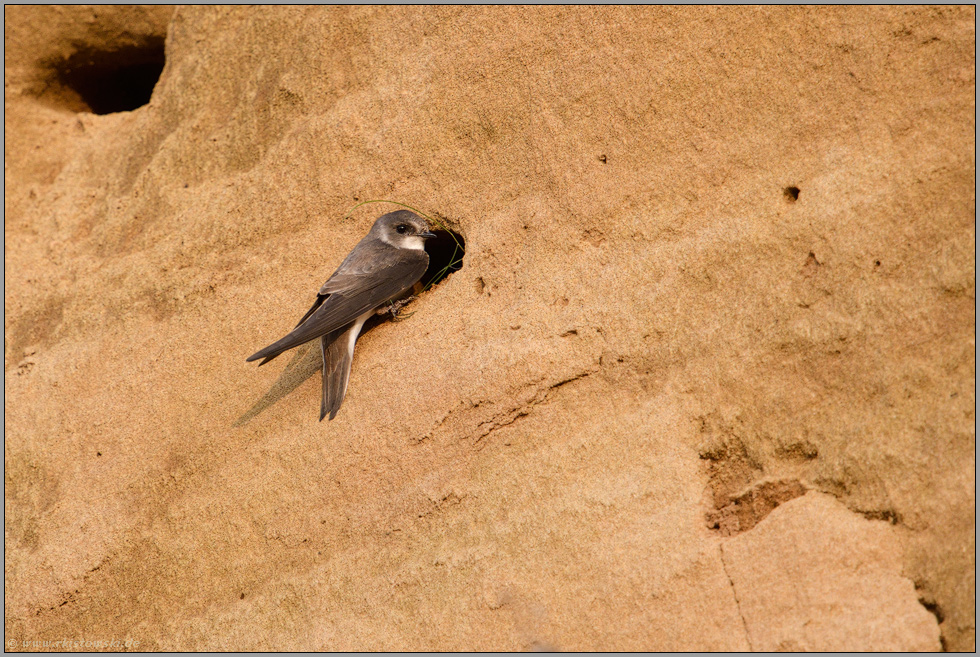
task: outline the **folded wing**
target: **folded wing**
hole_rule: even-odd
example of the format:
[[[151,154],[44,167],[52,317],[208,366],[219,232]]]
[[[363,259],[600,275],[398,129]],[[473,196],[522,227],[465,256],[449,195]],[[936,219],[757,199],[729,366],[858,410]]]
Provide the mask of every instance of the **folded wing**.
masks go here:
[[[262,359],[270,360],[287,350],[341,328],[368,312],[404,292],[420,279],[428,265],[428,256],[423,250],[397,249],[376,241],[373,249],[356,248],[322,287],[315,304],[296,328],[284,337],[249,357],[247,361]]]

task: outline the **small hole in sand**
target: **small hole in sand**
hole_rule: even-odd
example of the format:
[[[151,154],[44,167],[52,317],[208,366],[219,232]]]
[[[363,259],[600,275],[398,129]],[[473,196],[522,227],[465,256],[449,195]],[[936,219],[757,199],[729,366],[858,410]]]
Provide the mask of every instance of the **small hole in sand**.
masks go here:
[[[784,195],[786,199],[790,202],[794,202],[798,200],[801,191],[798,187],[794,186],[791,186],[784,188]]]
[[[437,237],[427,240],[425,248],[429,256],[429,266],[420,280],[425,290],[441,282],[450,275],[462,268],[465,245],[463,237],[458,233],[442,229],[437,229],[433,231]]]
[[[53,67],[62,86],[75,92],[92,113],[100,115],[134,110],[148,103],[165,65],[164,36],[147,37],[143,44],[124,46],[114,50],[83,49]]]

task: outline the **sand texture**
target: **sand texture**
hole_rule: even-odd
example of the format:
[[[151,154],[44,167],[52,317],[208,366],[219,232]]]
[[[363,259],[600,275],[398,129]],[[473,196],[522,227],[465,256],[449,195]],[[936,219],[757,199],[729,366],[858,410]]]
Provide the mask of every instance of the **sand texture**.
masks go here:
[[[143,650],[974,650],[975,644],[975,13],[974,7],[734,8],[18,7],[5,8],[5,629],[9,649],[24,650],[34,641],[127,641]],[[399,200],[440,219],[465,238],[465,266],[410,304],[405,321],[380,321],[359,340],[348,395],[335,421],[319,423],[318,350],[303,347],[259,368],[244,359],[293,328],[320,286],[379,215],[396,206],[351,206],[368,199]],[[165,65],[148,105],[103,115],[70,75],[165,48]]]

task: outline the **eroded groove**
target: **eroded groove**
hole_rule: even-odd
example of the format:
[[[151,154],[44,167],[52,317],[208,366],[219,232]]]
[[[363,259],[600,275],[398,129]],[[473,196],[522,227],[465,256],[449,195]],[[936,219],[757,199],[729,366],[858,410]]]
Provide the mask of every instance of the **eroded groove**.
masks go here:
[[[946,638],[943,629],[943,623],[945,619],[945,613],[933,595],[925,589],[923,585],[919,582],[915,582],[915,590],[919,593],[918,602],[931,614],[935,617],[940,631],[940,641],[942,652],[949,652]]]
[[[534,407],[546,402],[555,391],[568,384],[585,378],[598,371],[598,367],[592,370],[588,370],[538,390],[533,398],[528,402],[520,406],[481,423],[477,426],[481,431],[480,435],[475,438],[475,442],[479,442],[492,432],[511,424],[522,417],[529,415]],[[483,431],[482,427],[488,424],[492,425]]]
[[[732,536],[751,529],[760,522],[782,503],[801,496],[807,492],[807,488],[797,480],[762,481],[741,494],[729,498],[726,504],[719,505],[705,514],[709,528],[716,530],[723,536]]]
[[[461,436],[461,440],[472,439],[474,443],[478,443],[493,432],[501,428],[512,424],[519,419],[528,415],[532,412],[533,408],[546,402],[556,391],[573,382],[586,378],[599,371],[599,367],[597,363],[593,368],[581,372],[575,375],[538,389],[531,399],[506,411],[492,415],[490,418],[477,422],[474,433]],[[482,402],[465,402],[458,405],[444,416],[425,434],[416,440],[417,444],[432,438],[447,422],[465,412],[482,406]]]

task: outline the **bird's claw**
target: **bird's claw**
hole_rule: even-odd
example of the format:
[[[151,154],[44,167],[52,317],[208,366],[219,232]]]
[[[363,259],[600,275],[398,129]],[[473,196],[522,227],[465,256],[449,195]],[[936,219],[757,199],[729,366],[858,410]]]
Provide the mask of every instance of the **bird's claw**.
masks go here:
[[[412,316],[414,312],[403,315],[400,312],[403,307],[416,298],[414,294],[410,297],[393,302],[389,300],[387,307],[380,308],[375,313],[379,315],[391,314],[394,321],[400,321],[408,318]]]

